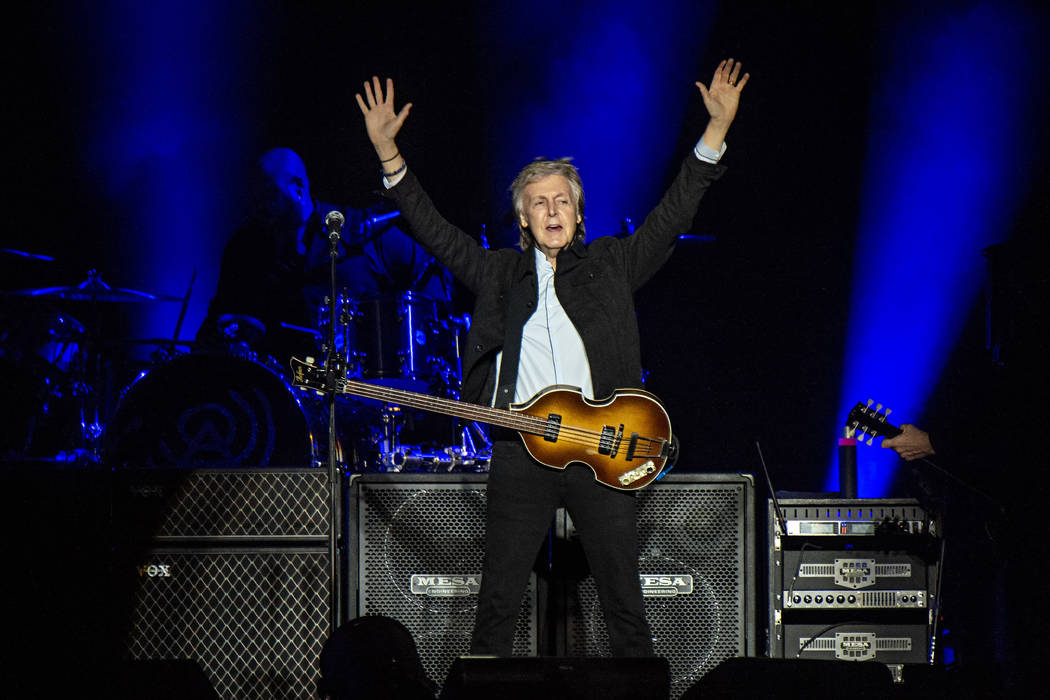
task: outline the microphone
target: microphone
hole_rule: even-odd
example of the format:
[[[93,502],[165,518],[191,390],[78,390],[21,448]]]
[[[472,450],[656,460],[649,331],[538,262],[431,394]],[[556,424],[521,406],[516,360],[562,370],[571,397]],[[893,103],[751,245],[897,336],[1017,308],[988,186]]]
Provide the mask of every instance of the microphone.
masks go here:
[[[345,217],[339,210],[333,210],[326,215],[324,219],[324,225],[330,240],[333,241],[338,240],[342,228],[345,222]]]

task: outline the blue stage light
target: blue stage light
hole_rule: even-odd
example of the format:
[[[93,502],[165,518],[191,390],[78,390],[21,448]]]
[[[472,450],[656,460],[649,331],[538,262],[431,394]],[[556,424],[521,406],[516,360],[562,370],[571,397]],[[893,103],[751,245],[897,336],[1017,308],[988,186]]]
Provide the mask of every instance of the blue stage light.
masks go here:
[[[881,52],[874,63],[883,67],[871,101],[871,130],[856,245],[851,310],[838,417],[844,421],[851,405],[870,398],[891,408],[890,422],[922,423],[925,402],[984,282],[982,248],[1008,237],[1013,213],[1029,182],[1024,136],[1032,128],[1028,89],[1038,84],[1040,45],[1036,25],[1019,5],[988,2],[937,10],[924,5],[894,18],[874,44]],[[858,496],[886,496],[898,458],[892,450],[858,449]],[[825,488],[837,490],[837,463],[834,455]]]
[[[76,34],[82,49],[70,53],[92,57],[71,69],[93,85],[94,99],[83,106],[81,122],[84,133],[83,171],[89,173],[103,208],[113,215],[102,226],[117,259],[100,271],[107,283],[172,296],[184,295],[196,267],[205,268],[197,283],[181,336],[191,338],[205,312],[222,247],[232,228],[230,165],[238,161],[250,133],[243,115],[244,92],[245,45],[251,35],[238,25],[253,8],[248,2],[160,2],[142,3],[102,2],[82,18]],[[172,337],[180,313],[178,303],[129,306],[129,333],[146,337]]]
[[[580,171],[586,194],[587,231],[590,237],[617,234],[625,217],[638,223],[658,201],[667,182],[668,168],[687,154],[673,152],[690,100],[700,100],[694,81],[708,82],[714,66],[703,66],[704,75],[695,74],[717,4],[661,0],[644,3],[620,1],[567,3],[552,14],[527,6],[494,5],[489,9],[479,9],[488,32],[497,39],[492,60],[486,60],[486,93],[494,111],[490,121],[494,168],[490,199],[501,204],[508,202],[505,189],[520,168],[537,157],[554,158],[571,156]],[[516,244],[518,234],[510,232],[503,244]]]

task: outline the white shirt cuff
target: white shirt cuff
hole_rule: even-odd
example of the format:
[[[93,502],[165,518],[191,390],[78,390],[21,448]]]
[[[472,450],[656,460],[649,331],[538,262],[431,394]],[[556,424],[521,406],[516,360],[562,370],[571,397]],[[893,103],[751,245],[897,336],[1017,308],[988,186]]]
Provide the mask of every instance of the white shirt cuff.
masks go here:
[[[694,153],[698,159],[713,164],[717,164],[727,148],[727,144],[723,141],[720,150],[716,150],[707,146],[701,138],[694,148]]]
[[[407,170],[406,170],[399,173],[392,178],[389,178],[385,176],[382,178],[384,186],[387,190],[397,185],[404,177]]]

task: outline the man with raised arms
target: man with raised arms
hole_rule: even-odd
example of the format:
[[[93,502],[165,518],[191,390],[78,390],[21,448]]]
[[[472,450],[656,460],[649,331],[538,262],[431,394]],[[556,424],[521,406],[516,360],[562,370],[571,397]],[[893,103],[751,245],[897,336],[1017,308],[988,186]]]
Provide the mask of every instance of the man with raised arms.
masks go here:
[[[749,77],[732,58],[719,63],[709,87],[696,82],[710,118],[702,136],[660,202],[634,234],[624,238],[600,237],[585,243],[584,193],[577,170],[567,159],[533,161],[521,171],[510,188],[522,251],[486,249],[439,215],[394,140],[410,113],[411,103],[395,111],[393,81],[373,78],[356,97],[383,171],[384,185],[409,223],[416,238],[476,296],[473,323],[462,356],[464,400],[501,407],[524,402],[549,385],[577,386],[586,398],[604,399],[617,389],[642,387],[639,339],[632,294],[658,271],[673,249],[676,239],[689,229],[706,188],[724,173],[718,162],[725,151],[725,137],[737,111],[740,95]],[[557,507],[566,506],[576,527],[597,588],[608,631],[611,653],[616,656],[647,656],[654,653],[639,583],[635,493],[598,484],[591,470],[580,463],[556,470],[535,462],[514,433],[496,434],[487,489],[487,544],[471,654],[511,656],[516,621],[531,566]]]

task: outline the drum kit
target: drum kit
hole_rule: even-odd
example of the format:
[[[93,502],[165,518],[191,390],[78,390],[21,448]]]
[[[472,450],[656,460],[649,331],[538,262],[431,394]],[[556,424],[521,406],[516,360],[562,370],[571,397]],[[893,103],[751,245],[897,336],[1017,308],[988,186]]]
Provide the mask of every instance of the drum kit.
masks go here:
[[[0,460],[98,463],[111,468],[128,467],[177,469],[324,466],[332,449],[341,468],[353,472],[487,472],[492,445],[483,425],[403,409],[395,405],[341,395],[336,398],[335,430],[330,432],[327,397],[292,384],[287,358],[272,358],[257,351],[266,328],[254,318],[226,316],[218,323],[226,341],[224,348],[203,350],[188,342],[159,339],[103,342],[98,310],[136,303],[182,302],[185,310],[186,298],[110,286],[93,270],[86,281],[70,286],[44,287],[7,292],[0,318],[0,377],[9,388],[3,410],[4,439],[0,445]],[[461,378],[458,342],[470,319],[443,315],[439,302],[407,291],[396,295],[339,295],[335,333],[331,333],[329,299],[317,310],[316,347],[324,357],[323,339],[334,337],[334,357],[348,378],[457,399]],[[147,362],[126,363],[114,346],[154,346]],[[118,386],[109,400],[105,386]]]

